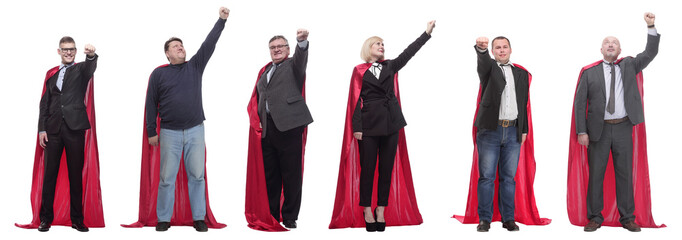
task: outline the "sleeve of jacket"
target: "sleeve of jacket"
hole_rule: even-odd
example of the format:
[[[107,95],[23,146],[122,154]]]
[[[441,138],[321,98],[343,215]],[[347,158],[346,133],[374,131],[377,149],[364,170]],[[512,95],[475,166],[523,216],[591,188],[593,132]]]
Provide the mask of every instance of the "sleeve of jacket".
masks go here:
[[[586,114],[588,99],[588,82],[586,70],[581,73],[581,74],[575,96],[574,105],[574,113],[576,128],[576,134],[581,133],[587,133],[587,123]]]
[[[390,62],[392,69],[397,72],[404,67],[407,63],[420,49],[420,48],[432,37],[425,32],[413,42],[397,57]]]
[[[362,124],[361,102],[362,102],[361,98],[359,98],[352,117],[352,126],[353,132],[361,132],[363,131]]]
[[[641,71],[648,66],[648,65],[655,57],[657,55],[660,41],[660,34],[656,35],[657,36],[647,34],[648,38],[647,37],[647,42],[645,50],[637,55],[634,60],[636,69],[636,73]]]
[[[477,72],[479,76],[480,82],[481,84],[485,85],[487,82],[490,76],[491,72],[491,67],[493,66],[492,61],[493,61],[490,57],[487,48],[485,51],[481,51],[475,46],[474,46],[477,56]]]
[[[308,51],[310,43],[309,44],[309,40],[305,48],[301,48],[297,43],[296,48],[293,58],[293,68],[296,79],[298,86],[303,86],[305,80],[305,76],[307,67],[308,57]]]
[[[48,118],[49,112],[50,96],[50,90],[47,86],[47,81],[45,81],[45,91],[42,96],[40,101],[39,108],[40,108],[39,115],[38,130],[39,132],[44,131],[46,131],[46,123]]]

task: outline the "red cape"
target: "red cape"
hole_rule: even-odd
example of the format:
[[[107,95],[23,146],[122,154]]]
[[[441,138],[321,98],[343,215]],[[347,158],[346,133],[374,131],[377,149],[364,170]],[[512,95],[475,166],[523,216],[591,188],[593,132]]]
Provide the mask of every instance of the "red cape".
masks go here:
[[[99,175],[99,163],[96,131],[95,116],[93,79],[91,78],[88,85],[84,101],[91,128],[85,131],[85,141],[84,164],[82,176],[83,188],[83,204],[84,224],[89,227],[105,227],[104,222]],[[71,226],[70,211],[70,201],[68,175],[66,160],[66,155],[62,154],[55,192],[54,207],[54,217],[52,225]],[[15,226],[22,228],[38,228],[40,221],[39,214],[41,206],[43,181],[44,175],[44,150],[39,144],[39,137],[37,137],[36,144],[31,193],[31,202],[33,218],[30,224],[19,224],[15,223]],[[48,70],[45,78],[45,82],[60,70],[58,66]],[[45,83],[41,96],[47,89]]]
[[[573,109],[571,116],[571,128],[569,144],[568,171],[567,209],[570,221],[573,225],[584,226],[588,223],[586,202],[589,174],[588,157],[587,148],[579,144],[577,140],[576,127]],[[636,217],[635,222],[642,227],[648,227],[652,228],[665,227],[665,225],[656,225],[652,215],[648,164],[646,142],[646,130],[645,123],[641,123],[633,126],[633,182],[635,206],[636,206],[634,214]],[[610,154],[604,180],[604,208],[602,212],[604,219],[603,226],[621,226],[619,219],[620,216],[617,209],[615,186],[615,179],[611,155]],[[643,102],[643,76],[640,71],[636,77],[640,95]],[[585,70],[600,64],[601,60],[582,68],[578,80],[578,84],[582,75]]]
[[[122,227],[133,228],[138,228],[146,226],[155,226],[157,222],[157,216],[156,211],[158,190],[160,165],[160,146],[153,146],[148,143],[148,138],[145,121],[143,121],[142,151],[141,166],[139,212],[138,221],[129,225],[121,224]],[[175,200],[173,208],[173,214],[170,222],[172,226],[193,226],[193,222],[191,208],[188,193],[187,180],[183,157],[181,157],[179,169],[175,185]],[[210,208],[208,192],[208,178],[205,168],[206,206],[206,214],[205,219],[206,223],[209,228],[225,228],[225,224],[217,222]],[[157,114],[156,132],[160,132],[160,119]],[[156,68],[168,66],[167,63]]]
[[[264,170],[261,141],[262,129],[260,126],[260,118],[258,114],[257,83],[259,79],[271,63],[268,63],[259,71],[256,83],[247,107],[247,111],[249,115],[249,121],[250,125],[249,130],[248,157],[245,202],[245,216],[249,227],[256,230],[267,231],[289,231],[279,224],[280,219],[275,219],[270,213]],[[302,133],[302,167],[304,162],[306,139],[307,141],[307,126]],[[302,94],[305,98],[305,84],[302,90]],[[280,207],[285,198],[281,197]]]
[[[370,63],[356,65],[353,71],[350,84],[348,104],[346,114],[336,195],[333,213],[329,227],[331,229],[353,227],[359,228],[365,226],[363,214],[363,207],[359,206],[360,155],[357,140],[353,137],[352,122],[352,117],[362,89],[362,76],[371,65]],[[400,129],[399,134],[399,141],[391,181],[391,187],[385,219],[388,226],[417,225],[423,222],[417,203],[411,173],[404,129]],[[398,73],[394,77],[395,94],[400,102],[398,80]],[[376,208],[376,195],[373,196],[372,206]],[[378,177],[378,168],[376,169],[374,182],[376,183]],[[372,192],[377,192],[375,183]]]
[[[515,221],[528,225],[546,225],[551,223],[551,219],[545,218],[541,218],[536,206],[533,187],[535,175],[536,165],[534,155],[534,138],[532,120],[530,95],[527,104],[528,131],[526,141],[521,147],[518,166],[515,178],[516,183],[515,196]],[[472,132],[474,147],[469,193],[466,211],[464,216],[454,215],[453,217],[463,223],[479,223],[478,213],[477,212],[478,206],[477,191],[479,174],[478,167],[478,154],[476,142],[477,129],[474,125]],[[498,193],[499,183],[496,179],[493,207],[493,221],[501,221],[501,217],[498,207]],[[479,88],[476,111],[474,117],[474,122],[478,111],[478,107],[481,100],[481,89]],[[528,71],[520,65],[514,63],[514,66],[522,69]],[[532,76],[529,72],[528,80],[530,85],[532,80]]]

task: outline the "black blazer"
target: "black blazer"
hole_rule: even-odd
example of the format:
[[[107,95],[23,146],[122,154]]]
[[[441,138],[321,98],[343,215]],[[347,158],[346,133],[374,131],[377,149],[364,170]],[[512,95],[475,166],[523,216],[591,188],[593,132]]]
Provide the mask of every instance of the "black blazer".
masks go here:
[[[381,62],[382,69],[378,80],[369,69],[364,73],[361,93],[353,115],[353,132],[362,132],[364,136],[384,136],[389,135],[398,131],[407,125],[402,112],[399,102],[394,93],[394,76],[416,53],[431,37],[424,32],[421,36],[412,43],[395,59]]]
[[[66,70],[61,91],[57,88],[56,84],[59,73],[56,73],[46,81],[46,89],[40,101],[40,111],[38,127],[38,131],[45,131],[49,134],[59,134],[62,118],[71,130],[82,130],[89,129],[90,126],[84,102],[85,95],[89,81],[92,77],[97,65],[97,54],[93,58],[87,59],[83,62],[76,64]]]
[[[474,125],[479,128],[494,130],[497,129],[499,117],[499,111],[502,93],[506,85],[506,80],[500,68],[495,60],[490,57],[488,51],[481,52],[474,46],[477,56],[478,65],[477,69],[481,86],[481,97],[477,114]],[[528,133],[527,108],[529,84],[529,73],[521,68],[513,66],[512,70],[514,77],[515,90],[518,110],[517,125],[517,141],[522,142],[522,134]]]

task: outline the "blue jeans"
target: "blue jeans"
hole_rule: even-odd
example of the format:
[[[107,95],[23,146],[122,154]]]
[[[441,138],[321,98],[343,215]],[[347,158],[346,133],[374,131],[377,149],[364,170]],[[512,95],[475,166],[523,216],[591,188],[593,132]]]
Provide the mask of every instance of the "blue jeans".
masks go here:
[[[495,186],[495,181],[499,167],[499,194],[498,203],[503,222],[506,221],[514,220],[515,176],[519,158],[521,144],[517,139],[517,131],[515,126],[503,127],[498,125],[497,130],[478,129],[476,142],[477,142],[479,172],[478,187],[477,191],[478,195],[478,212],[480,220],[491,222],[493,215],[493,205]]]
[[[205,186],[204,172],[205,168],[205,152],[204,125],[202,123],[191,128],[181,130],[161,129],[159,134],[160,154],[160,180],[158,189],[157,204],[157,217],[159,222],[170,222],[173,212],[173,208],[175,197],[175,183],[179,168],[181,157],[184,157],[184,164],[186,171],[188,182],[188,192],[193,220],[204,220],[206,211]]]

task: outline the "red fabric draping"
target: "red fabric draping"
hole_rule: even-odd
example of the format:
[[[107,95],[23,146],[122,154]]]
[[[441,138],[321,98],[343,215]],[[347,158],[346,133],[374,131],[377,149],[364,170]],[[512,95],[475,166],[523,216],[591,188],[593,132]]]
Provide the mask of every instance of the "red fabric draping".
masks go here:
[[[157,206],[158,185],[160,180],[159,174],[160,154],[160,146],[153,146],[148,143],[148,138],[145,121],[143,121],[142,151],[140,187],[139,212],[138,222],[130,224],[121,224],[122,227],[133,228],[138,228],[146,226],[155,226],[157,222],[156,206]],[[173,215],[170,222],[172,226],[193,226],[193,222],[188,192],[186,171],[184,165],[184,159],[181,157],[180,165],[175,185],[175,200],[173,208]],[[225,224],[217,222],[210,208],[208,190],[208,175],[205,167],[206,207],[206,211],[205,222],[209,228],[225,228]],[[156,131],[160,133],[160,119],[157,115]],[[167,63],[156,68],[168,66]]]
[[[589,174],[588,157],[587,148],[579,144],[577,139],[574,110],[571,115],[571,128],[569,144],[567,192],[567,209],[570,221],[573,225],[584,226],[588,223],[586,202]],[[655,225],[651,210],[651,200],[646,140],[646,131],[645,122],[633,126],[633,181],[635,205],[635,222],[642,227],[657,228],[666,225]],[[617,209],[615,186],[615,179],[611,154],[609,158],[604,180],[604,208],[602,212],[604,219],[603,226],[621,226],[619,220],[620,216]],[[643,75],[640,71],[636,77],[640,95],[643,102]],[[582,68],[577,83],[585,70],[600,64],[603,59]],[[619,59],[617,63],[623,60]]]
[[[96,132],[96,127],[94,99],[94,79],[91,78],[88,84],[84,101],[91,128],[85,131],[85,140],[84,163],[82,175],[83,191],[83,204],[84,224],[89,227],[105,227],[104,221],[99,174],[99,162]],[[60,169],[58,175],[55,191],[54,208],[54,217],[52,225],[71,226],[70,211],[70,200],[68,175],[65,152],[61,158]],[[31,191],[31,202],[33,218],[30,224],[19,224],[15,223],[15,226],[22,228],[38,228],[40,221],[39,214],[41,206],[44,171],[44,150],[39,144],[39,137],[37,137]],[[48,70],[45,78],[45,82],[60,70],[58,66]],[[47,89],[45,83],[41,96]]]
[[[270,213],[265,177],[261,143],[262,129],[260,126],[260,118],[258,114],[258,108],[257,87],[258,81],[267,68],[272,63],[268,63],[259,71],[255,86],[249,101],[247,108],[250,123],[249,132],[247,171],[245,203],[245,216],[249,227],[256,230],[267,231],[289,231],[280,225],[280,219],[275,219]],[[302,133],[302,167],[305,154],[305,147],[307,139],[307,126]],[[305,98],[305,84],[302,90],[302,94]],[[280,206],[285,198],[282,195]]]
[[[360,155],[357,140],[353,137],[352,124],[352,117],[362,89],[362,78],[364,73],[372,65],[369,63],[358,65],[354,68],[350,83],[349,96],[346,114],[337,188],[333,213],[329,227],[331,229],[352,227],[356,228],[365,227],[363,213],[363,207],[359,206]],[[399,134],[399,140],[391,182],[391,187],[388,204],[385,210],[386,222],[388,226],[415,225],[421,224],[423,221],[417,205],[411,173],[404,129],[400,129]],[[395,94],[400,102],[400,97],[398,83],[398,73],[394,77]],[[378,167],[375,171],[374,187],[373,192],[377,192],[376,185],[378,174]],[[372,200],[372,205],[376,208],[376,199]]]
[[[541,218],[537,209],[535,201],[533,185],[535,176],[536,166],[534,155],[534,135],[532,121],[530,93],[529,95],[527,109],[528,131],[525,143],[521,147],[519,161],[515,178],[516,185],[515,196],[515,221],[528,225],[546,225],[551,223],[551,219],[545,218]],[[456,215],[452,216],[463,223],[479,223],[478,213],[477,210],[478,206],[477,191],[479,174],[478,171],[478,154],[476,140],[477,129],[474,125],[472,132],[474,147],[471,175],[470,180],[468,199],[465,216]],[[493,217],[493,221],[501,221],[501,217],[498,207],[498,193],[499,183],[497,179],[495,185],[495,189]],[[481,89],[479,88],[476,111],[474,117],[474,122],[477,115],[478,109],[481,99]],[[530,72],[528,76],[529,87],[533,78]],[[517,64],[513,65],[527,71],[525,68]]]

